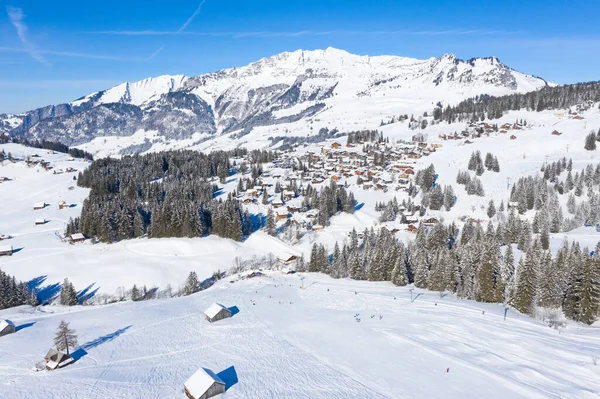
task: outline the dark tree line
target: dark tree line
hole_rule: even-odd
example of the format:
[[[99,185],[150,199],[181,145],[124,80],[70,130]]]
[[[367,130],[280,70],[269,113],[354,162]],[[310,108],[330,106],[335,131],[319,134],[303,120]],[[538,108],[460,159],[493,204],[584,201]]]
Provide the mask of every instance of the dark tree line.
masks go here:
[[[502,117],[506,111],[525,109],[538,112],[550,109],[562,109],[589,101],[596,102],[600,101],[600,82],[589,82],[550,87],[545,87],[539,90],[527,93],[500,96],[480,95],[463,101],[454,106],[448,106],[441,111],[434,111],[434,119],[450,123],[460,121],[474,121],[488,119],[497,119]]]
[[[3,309],[28,304],[34,306],[38,304],[37,298],[34,292],[29,289],[26,283],[16,280],[14,276],[9,275],[1,270],[0,271],[0,309]]]
[[[347,138],[347,144],[353,144],[369,142],[382,143],[386,142],[386,138],[384,138],[382,133],[376,130],[363,130],[361,131],[357,131],[349,132]]]
[[[511,188],[510,201],[521,215],[528,211],[535,211],[534,221],[533,225],[536,231],[555,233],[566,231],[583,226],[592,226],[600,222],[600,164],[595,165],[589,164],[580,171],[573,172],[572,160],[564,158],[541,167],[543,177],[522,177]],[[568,195],[566,204],[567,212],[563,212],[560,199],[564,195]]]
[[[79,186],[90,188],[89,198],[84,200],[81,217],[69,222],[66,233],[80,232],[89,237],[94,237],[103,242],[112,242],[147,235],[151,237],[195,237],[213,233],[228,238],[240,241],[254,229],[250,216],[232,196],[222,199],[217,197],[217,186],[211,182],[215,176],[224,182],[230,172],[230,157],[247,155],[243,152],[232,153],[218,152],[207,154],[190,151],[170,151],[143,155],[128,156],[121,159],[98,159],[87,169],[80,173],[78,181]],[[256,160],[268,159],[270,155],[257,153],[251,156]]]
[[[590,324],[597,319],[600,306],[600,242],[592,253],[588,248],[581,248],[578,243],[565,242],[555,257],[546,249],[527,221],[521,221],[512,211],[506,223],[502,223],[496,227],[490,222],[484,231],[482,224],[468,222],[460,233],[454,225],[437,224],[428,231],[423,225],[419,226],[415,240],[406,245],[396,240],[388,230],[365,230],[361,241],[355,229],[351,232],[349,240],[341,245],[336,242],[331,258],[323,245],[313,245],[307,271],[326,273],[335,278],[349,277],[357,280],[390,281],[399,286],[414,283],[416,287],[438,291],[455,293],[458,297],[483,302],[508,303],[524,314],[534,314],[536,308],[561,309],[567,318]],[[523,253],[517,262],[512,243]]]
[[[75,148],[71,148],[64,144],[58,142],[54,142],[45,140],[35,140],[31,141],[20,137],[16,137],[0,136],[0,144],[4,144],[10,142],[23,145],[25,146],[64,153],[66,153],[75,158],[81,158],[91,160],[93,160],[93,155],[85,151]]]
[[[319,191],[310,184],[304,189],[304,196],[302,206],[305,211],[315,209],[319,211],[316,219],[316,223],[325,226],[329,225],[331,217],[340,212],[354,213],[355,207],[355,198],[353,193],[348,191],[342,186],[338,186],[332,181],[331,184],[322,188]]]

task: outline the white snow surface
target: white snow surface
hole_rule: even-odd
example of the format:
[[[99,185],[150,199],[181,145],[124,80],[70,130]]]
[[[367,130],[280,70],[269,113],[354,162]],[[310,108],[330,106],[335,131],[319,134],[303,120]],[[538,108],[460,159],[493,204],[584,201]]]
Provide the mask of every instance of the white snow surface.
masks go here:
[[[504,321],[504,306],[465,301],[417,289],[412,294],[420,296],[412,303],[409,287],[396,287],[390,284],[336,280],[317,274],[286,276],[278,272],[266,272],[266,276],[245,280],[221,280],[208,290],[186,297],[138,302],[124,302],[103,306],[16,308],[0,311],[0,317],[8,317],[15,321],[18,331],[0,339],[0,396],[8,398],[184,398],[183,385],[201,366],[210,369],[225,382],[227,391],[222,398],[358,398],[489,398],[597,398],[600,391],[600,369],[592,361],[600,351],[599,328],[570,323],[561,332],[510,311]],[[33,371],[33,365],[41,360],[52,343],[53,333],[62,319],[78,332],[80,348],[73,352],[76,363],[56,371]],[[200,310],[215,302],[234,303],[239,309],[239,313],[214,325],[205,321]]]

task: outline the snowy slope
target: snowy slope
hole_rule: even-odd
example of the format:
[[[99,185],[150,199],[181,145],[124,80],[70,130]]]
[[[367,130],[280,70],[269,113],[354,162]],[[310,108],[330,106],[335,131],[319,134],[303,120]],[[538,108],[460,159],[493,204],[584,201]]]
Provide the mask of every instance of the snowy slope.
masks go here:
[[[367,191],[356,187],[356,177],[346,180],[361,207],[356,213],[335,216],[325,231],[308,233],[294,246],[258,231],[242,244],[216,237],[189,239],[140,239],[113,244],[71,245],[60,242],[55,233],[62,232],[67,218],[78,216],[87,191],[76,186],[72,192],[66,189],[74,183],[69,175],[54,175],[28,168],[21,163],[13,164],[6,162],[0,169],[0,175],[17,179],[0,185],[0,202],[5,205],[0,233],[15,235],[13,240],[2,242],[24,249],[10,258],[0,258],[0,267],[25,282],[46,275],[43,286],[51,286],[69,277],[79,290],[92,285],[100,293],[113,295],[119,287],[129,288],[134,284],[165,288],[168,284],[177,289],[190,271],[195,270],[202,279],[208,277],[216,270],[229,270],[237,256],[245,260],[270,254],[277,256],[283,253],[304,253],[307,258],[314,242],[322,243],[331,251],[336,241],[343,242],[352,229],[378,228],[380,212],[375,211],[375,202],[387,202],[395,196],[400,202],[409,196],[402,192]],[[494,134],[474,140],[472,144],[465,145],[463,140],[437,141],[438,134],[448,134],[464,129],[464,124],[440,124],[427,128],[432,141],[443,145],[438,151],[416,161],[415,170],[434,164],[442,185],[453,185],[458,203],[449,211],[429,211],[426,215],[450,222],[464,217],[487,220],[486,209],[491,198],[499,207],[500,202],[508,203],[511,186],[522,176],[537,175],[543,162],[553,162],[563,157],[572,158],[574,171],[579,171],[587,165],[600,162],[600,152],[590,152],[583,149],[584,139],[590,128],[600,125],[600,112],[593,106],[589,111],[582,113],[584,120],[557,117],[551,110],[538,113],[520,111],[509,113],[497,123],[513,122],[517,119],[528,119],[528,128],[517,134],[517,140],[510,140],[509,134]],[[456,185],[456,176],[459,170],[466,170],[471,153],[480,150],[483,157],[489,151],[499,158],[500,173],[486,171],[481,177],[486,196],[468,196],[463,186]],[[565,239],[580,241],[582,246],[595,247],[600,237],[593,227],[552,235],[551,242],[555,251]],[[403,123],[394,123],[380,128],[391,140],[408,139],[416,132]],[[230,140],[224,136],[213,141],[190,147],[202,150],[235,148]],[[0,149],[23,157],[39,151],[12,144],[0,145]],[[60,211],[54,208],[61,198],[78,205],[73,208]],[[53,205],[42,211],[32,211],[31,206],[41,200]],[[253,214],[266,214],[268,208],[259,204],[248,209]],[[32,221],[41,214],[50,221],[44,226],[34,226]],[[234,177],[223,188],[224,194],[233,191],[238,185]],[[317,143],[297,150],[298,155],[306,151],[321,152]],[[408,240],[415,237],[401,228],[397,238]],[[67,166],[66,156],[57,156],[56,161],[60,168]],[[248,146],[260,144],[259,132],[248,135],[254,140]],[[556,129],[562,132],[562,136],[554,136],[549,133]],[[496,223],[504,215],[500,213],[492,220]],[[264,178],[265,183],[275,184],[275,180]],[[565,206],[562,214],[569,216]],[[120,279],[112,278],[118,271]],[[38,263],[43,256],[45,264]]]
[[[176,148],[207,141],[225,134],[234,145],[244,144],[248,139],[248,134],[260,131],[267,136],[295,135],[308,136],[316,134],[322,127],[344,129],[376,128],[381,120],[402,113],[419,115],[426,111],[430,112],[439,101],[444,105],[480,94],[507,94],[535,90],[547,85],[546,81],[510,69],[495,58],[479,58],[463,61],[450,54],[424,60],[395,56],[359,56],[337,49],[329,48],[324,50],[286,52],[243,66],[192,77],[179,76],[163,76],[120,85],[107,90],[91,94],[71,103],[49,106],[20,115],[0,115],[0,131],[28,137],[60,141],[70,145],[84,145],[91,142],[90,148],[115,155],[152,150],[165,147]]]
[[[183,86],[188,78],[183,75],[165,75],[154,78],[149,78],[134,82],[126,82],[107,90],[91,94],[71,103],[76,106],[82,104],[91,99],[95,99],[96,105],[121,102],[128,103],[139,106],[150,101],[155,100],[163,94],[177,90]]]
[[[335,280],[318,275],[307,275],[303,282],[296,276],[284,276],[274,271],[261,278],[232,282],[222,281],[206,291],[188,297],[132,303],[127,302],[99,307],[23,307],[0,311],[0,318],[10,318],[19,327],[17,333],[0,338],[0,396],[39,398],[184,398],[183,384],[200,366],[212,369],[228,386],[223,398],[433,398],[447,399],[488,398],[596,398],[600,389],[599,370],[592,360],[600,351],[598,327],[571,325],[561,331],[553,330],[532,319],[509,312],[505,322],[503,306],[476,303],[424,292],[411,304],[408,287],[395,287],[390,284]],[[33,367],[51,346],[53,334],[60,320],[66,320],[77,331],[81,347],[75,353],[76,363],[58,371],[34,371]],[[239,311],[232,318],[210,324],[204,320],[202,312],[214,301]]]

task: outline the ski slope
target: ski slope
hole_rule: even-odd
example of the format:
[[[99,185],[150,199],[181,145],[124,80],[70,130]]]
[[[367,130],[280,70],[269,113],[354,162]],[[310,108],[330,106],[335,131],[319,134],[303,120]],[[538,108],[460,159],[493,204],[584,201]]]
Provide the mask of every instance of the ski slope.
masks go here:
[[[0,338],[0,398],[184,398],[182,383],[200,367],[206,367],[218,373],[228,386],[223,398],[490,398],[597,398],[600,391],[600,365],[593,365],[593,358],[600,353],[599,328],[570,324],[562,332],[549,328],[537,321],[509,311],[505,321],[503,305],[486,305],[419,290],[412,292],[417,298],[411,303],[409,287],[395,287],[390,284],[336,280],[316,274],[286,276],[276,272],[268,272],[264,277],[236,281],[234,277],[218,282],[208,290],[186,297],[138,302],[123,302],[112,305],[64,308],[59,306],[21,307],[0,311],[0,318],[12,319],[18,327],[17,333]],[[51,345],[54,331],[61,320],[66,320],[77,331],[81,348],[75,352],[76,363],[58,371],[33,371]],[[201,315],[214,301],[239,311],[232,318],[210,324]]]

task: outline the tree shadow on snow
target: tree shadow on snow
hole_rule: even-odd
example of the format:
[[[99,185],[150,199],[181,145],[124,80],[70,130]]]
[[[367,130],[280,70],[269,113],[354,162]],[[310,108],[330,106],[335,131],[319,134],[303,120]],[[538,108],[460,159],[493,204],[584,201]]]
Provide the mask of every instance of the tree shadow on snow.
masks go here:
[[[28,323],[22,324],[16,327],[15,330],[17,332],[24,329],[28,328],[37,323],[35,322],[32,322]]]
[[[83,344],[75,351],[71,353],[71,357],[76,361],[77,361],[84,357],[88,354],[88,350],[92,349],[104,344],[113,340],[127,331],[133,325],[129,325],[112,333],[101,336],[91,341],[87,342]]]
[[[93,283],[77,293],[78,301],[81,304],[94,297],[97,292],[99,289],[99,287],[92,289],[95,284],[96,283]]]
[[[355,203],[355,211],[357,211],[363,208],[364,204],[365,203],[362,203],[358,204],[356,200]]]
[[[115,331],[115,332],[101,336],[92,341],[83,344],[81,347],[86,350],[92,349],[113,340],[124,333],[133,326],[131,325],[123,328]]]
[[[233,307],[229,307],[228,309],[231,313],[231,317],[232,317],[239,313],[239,308],[236,306],[231,306]]]
[[[59,283],[49,285],[45,286],[40,289],[36,290],[36,294],[38,301],[42,304],[46,304],[52,301],[59,293],[61,289],[61,284]]]
[[[43,275],[26,282],[29,291],[39,290],[38,289],[46,280],[47,279],[47,275]]]
[[[237,373],[234,366],[232,366],[218,373],[217,375],[225,384],[225,391],[229,390],[232,386],[238,383],[238,378]]]

